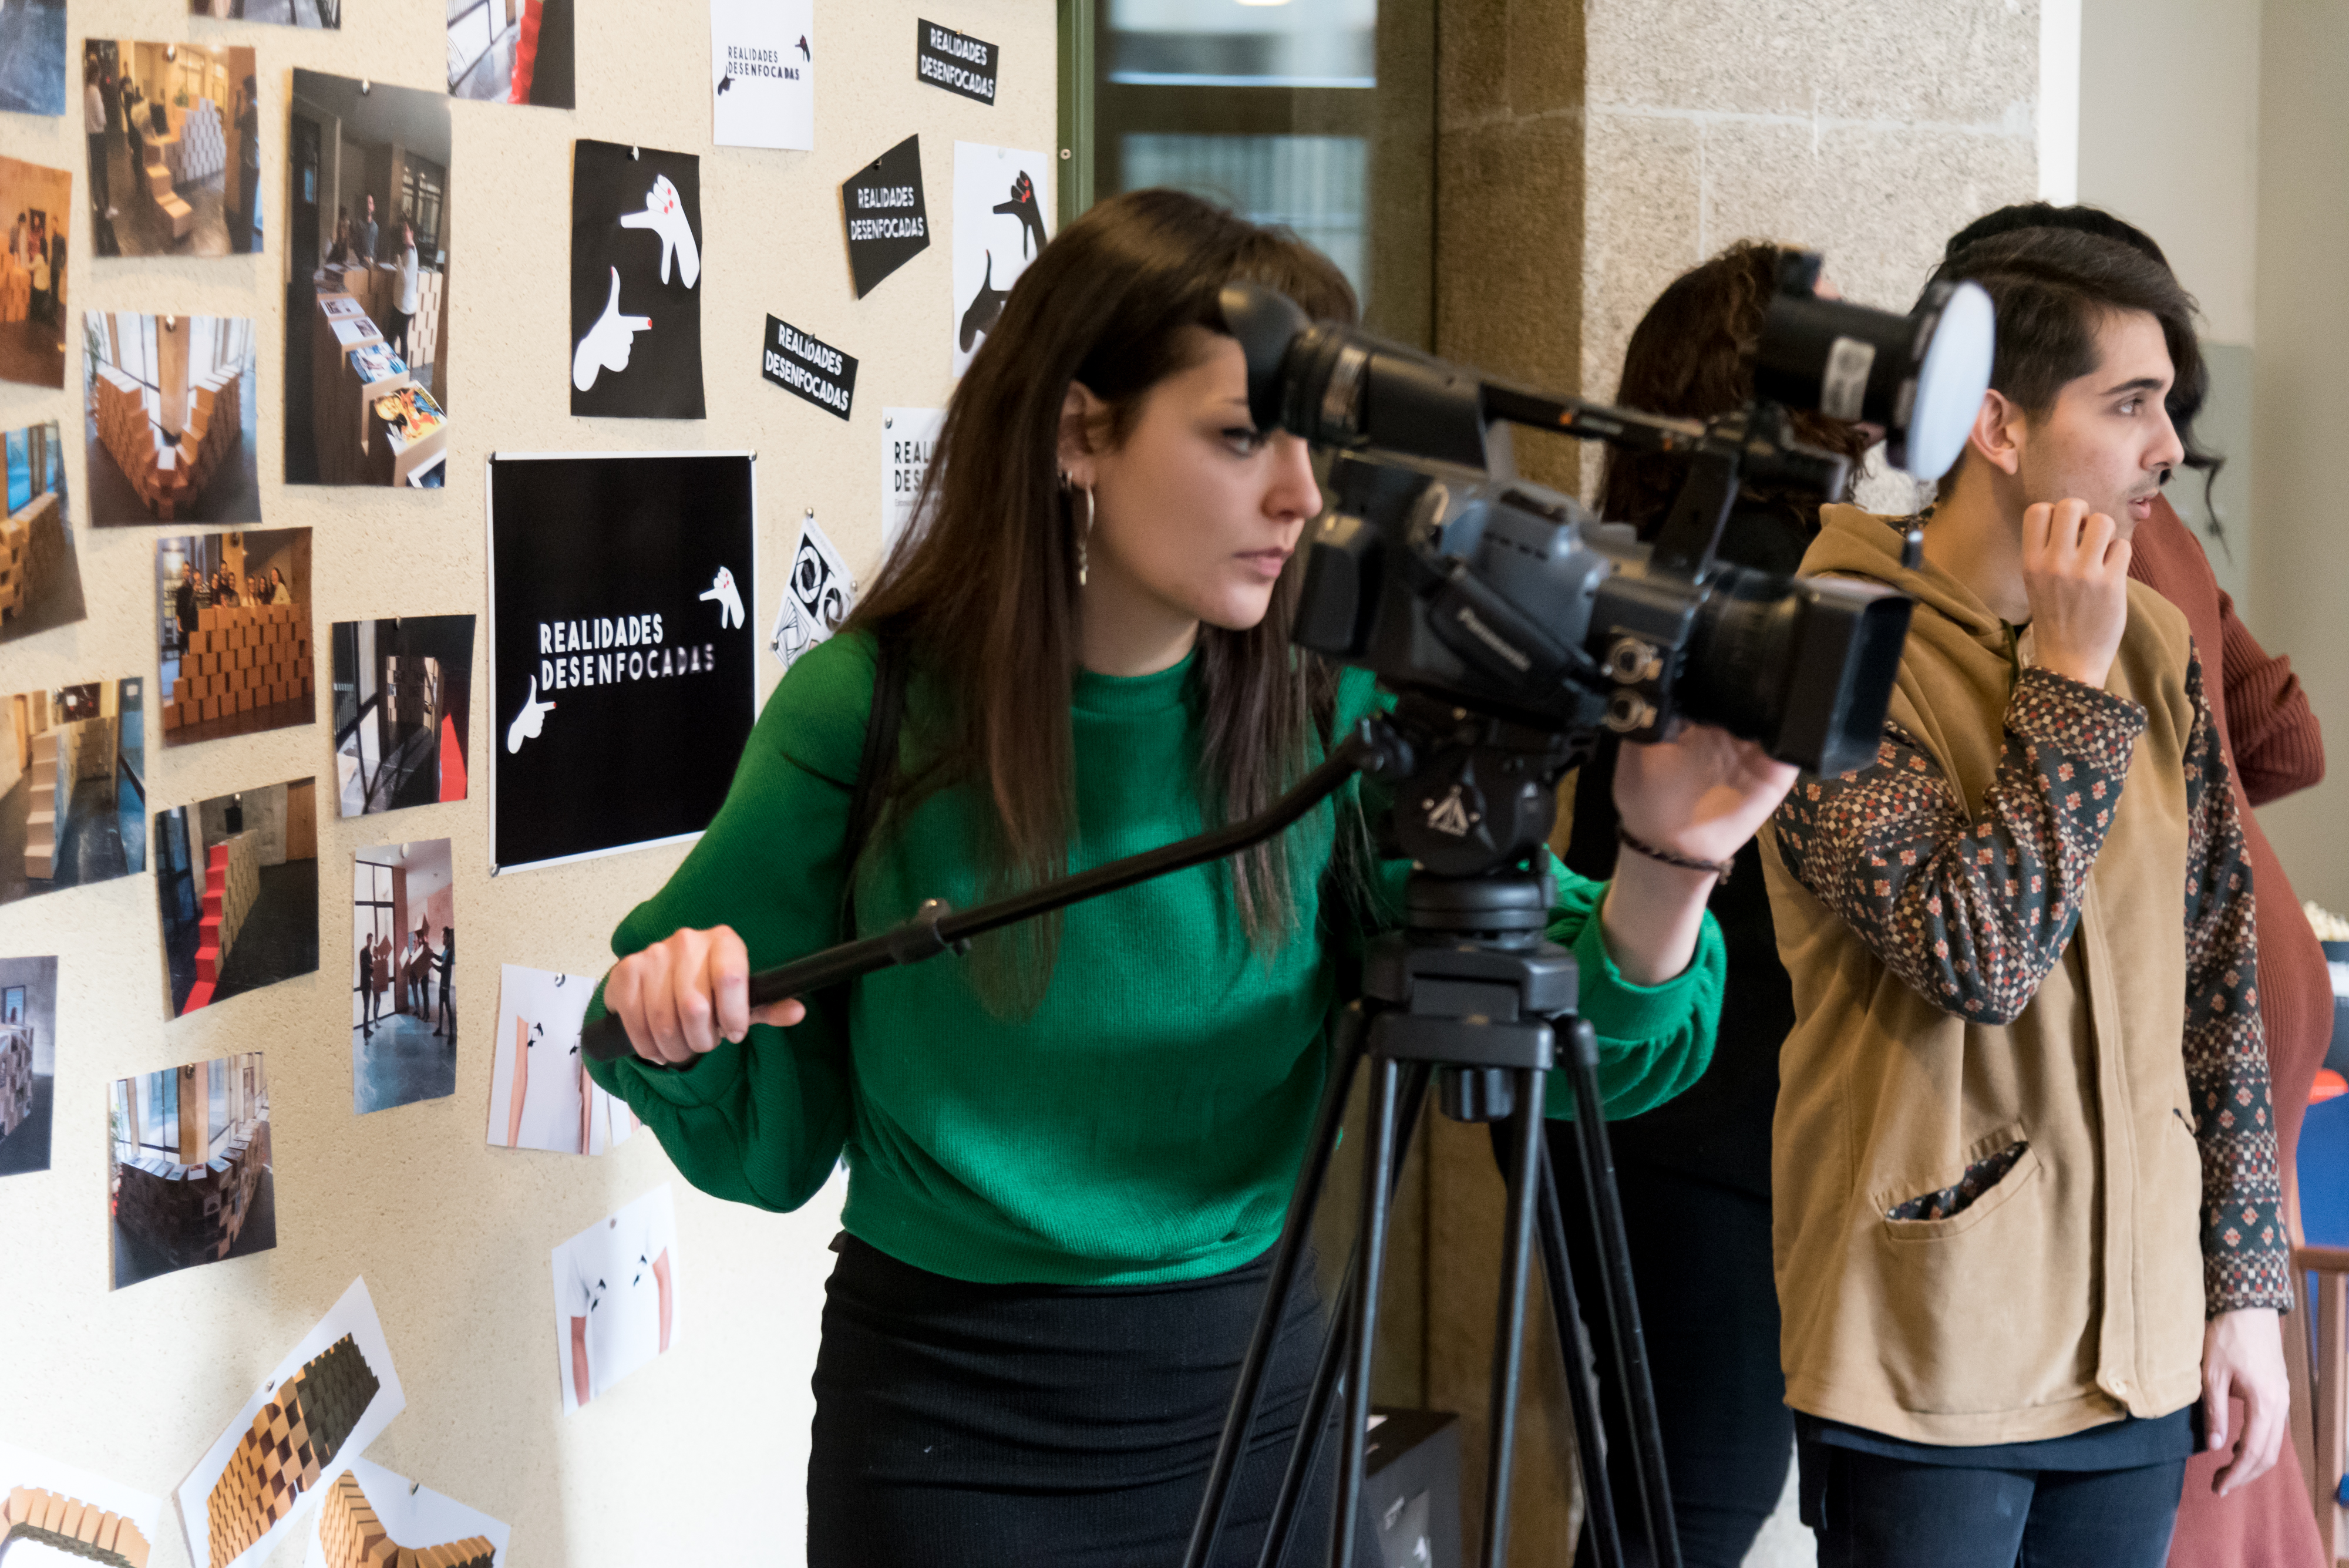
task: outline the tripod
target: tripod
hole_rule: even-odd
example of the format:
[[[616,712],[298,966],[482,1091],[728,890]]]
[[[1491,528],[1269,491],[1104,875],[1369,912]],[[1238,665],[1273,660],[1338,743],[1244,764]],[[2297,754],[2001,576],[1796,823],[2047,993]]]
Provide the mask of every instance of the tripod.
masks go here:
[[[1557,1327],[1593,1537],[1606,1568],[1624,1564],[1621,1533],[1606,1472],[1595,1376],[1580,1353],[1580,1317],[1543,1127],[1547,1076],[1564,1061],[1609,1314],[1610,1358],[1632,1423],[1640,1502],[1657,1568],[1681,1568],[1658,1425],[1631,1287],[1629,1254],[1598,1091],[1596,1033],[1573,1014],[1579,978],[1573,956],[1543,938],[1555,889],[1533,859],[1555,815],[1555,786],[1571,751],[1561,736],[1472,714],[1444,701],[1406,692],[1393,713],[1362,719],[1293,790],[1246,820],[961,912],[931,899],[900,926],[749,977],[748,1000],[753,1008],[845,982],[871,971],[967,949],[970,938],[1250,846],[1287,829],[1359,772],[1396,781],[1418,809],[1396,815],[1399,837],[1422,867],[1408,878],[1404,926],[1371,944],[1362,994],[1338,1016],[1327,1085],[1275,1251],[1273,1269],[1185,1558],[1185,1568],[1207,1568],[1251,1430],[1274,1344],[1307,1253],[1308,1237],[1353,1081],[1365,1061],[1372,1069],[1361,1225],[1272,1512],[1260,1564],[1278,1568],[1341,1384],[1346,1400],[1332,1563],[1350,1568],[1369,1418],[1369,1384],[1392,1195],[1432,1076],[1444,1114],[1461,1121],[1508,1122],[1507,1210],[1495,1359],[1484,1563],[1504,1563],[1528,1271],[1538,1219],[1541,1260]],[[616,1060],[634,1054],[616,1017],[583,1028],[581,1048],[594,1060]]]
[[[1369,1421],[1369,1386],[1392,1198],[1432,1075],[1442,1114],[1460,1122],[1506,1122],[1507,1193],[1494,1357],[1482,1562],[1493,1568],[1505,1563],[1530,1256],[1537,1236],[1564,1365],[1592,1535],[1601,1563],[1614,1568],[1625,1563],[1619,1522],[1606,1475],[1596,1381],[1581,1353],[1580,1314],[1543,1123],[1547,1075],[1563,1064],[1577,1108],[1576,1134],[1607,1301],[1611,1357],[1631,1419],[1640,1508],[1658,1568],[1678,1568],[1680,1557],[1605,1123],[1585,1110],[1598,1106],[1596,1033],[1574,1014],[1579,978],[1573,956],[1543,938],[1553,895],[1547,875],[1514,869],[1460,878],[1416,871],[1408,882],[1406,924],[1371,945],[1361,998],[1345,1009],[1333,1044],[1330,1078],[1275,1254],[1272,1274],[1184,1564],[1202,1568],[1212,1559],[1239,1457],[1246,1452],[1275,1337],[1307,1252],[1307,1239],[1354,1079],[1366,1061],[1371,1072],[1361,1227],[1258,1561],[1262,1568],[1281,1565],[1339,1386],[1345,1395],[1331,1564],[1351,1568]]]

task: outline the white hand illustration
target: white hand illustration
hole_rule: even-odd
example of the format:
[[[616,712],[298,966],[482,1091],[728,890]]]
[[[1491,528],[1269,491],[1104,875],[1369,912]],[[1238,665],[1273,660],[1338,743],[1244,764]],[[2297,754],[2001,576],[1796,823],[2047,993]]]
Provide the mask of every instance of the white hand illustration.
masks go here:
[[[720,566],[709,588],[697,597],[702,601],[717,601],[721,613],[721,629],[745,625],[745,616],[741,599],[730,570]]]
[[[698,248],[675,185],[664,175],[657,175],[647,197],[647,205],[642,212],[625,215],[619,220],[623,227],[650,229],[663,241],[660,280],[664,285],[669,281],[671,258],[676,257],[681,284],[689,290],[697,285],[699,269]]]
[[[556,705],[551,701],[541,702],[536,699],[536,684],[534,677],[531,682],[527,700],[508,729],[506,740],[509,753],[517,754],[524,739],[536,739],[542,734],[545,713],[553,711]]]
[[[650,317],[619,315],[618,311],[619,281],[616,266],[612,270],[611,290],[605,311],[580,340],[574,353],[573,378],[575,389],[584,392],[593,389],[600,370],[624,371],[628,364],[635,333],[650,329]]]

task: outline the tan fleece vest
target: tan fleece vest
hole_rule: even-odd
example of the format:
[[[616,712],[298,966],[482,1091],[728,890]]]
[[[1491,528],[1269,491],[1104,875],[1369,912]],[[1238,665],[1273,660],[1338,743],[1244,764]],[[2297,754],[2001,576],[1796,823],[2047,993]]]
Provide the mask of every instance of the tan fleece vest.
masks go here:
[[[2198,1397],[2204,1301],[2198,1222],[2201,1179],[2182,1059],[2186,979],[2183,916],[2188,828],[2184,758],[2194,716],[2185,684],[2191,642],[2183,615],[2141,584],[2129,583],[2129,624],[2106,688],[2148,712],[2066,952],[2012,1025],[1986,1026],[1941,1012],[1889,971],[1853,931],[1792,877],[1766,833],[1764,854],[1782,960],[1792,976],[1797,1023],[1783,1047],[1774,1137],[1774,1244],[1788,1403],[1796,1409],[1912,1441],[1966,1446],[2057,1438],[2119,1417],[2167,1415]],[[1970,590],[1939,569],[1903,570],[1894,529],[1857,508],[1829,507],[1803,570],[1872,577],[1920,597],[1889,718],[1924,745],[1975,814],[1995,777],[2013,677],[2009,630]],[[1941,1220],[1892,1220],[1886,1212],[1906,1199],[1955,1185],[1970,1164],[2021,1140],[2030,1151],[1967,1208]]]

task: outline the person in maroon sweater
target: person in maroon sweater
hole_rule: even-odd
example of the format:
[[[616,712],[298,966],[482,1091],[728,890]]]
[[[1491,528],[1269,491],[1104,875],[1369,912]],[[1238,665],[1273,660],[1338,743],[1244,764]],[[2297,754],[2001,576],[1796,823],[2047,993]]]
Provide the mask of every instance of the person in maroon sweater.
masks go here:
[[[2239,813],[2255,889],[2260,998],[2279,1149],[2284,1152],[2287,1191],[2292,1191],[2290,1164],[2315,1074],[2325,1055],[2333,1023],[2333,996],[2323,951],[2280,861],[2251,809],[2319,783],[2324,772],[2320,726],[2287,658],[2268,655],[2236,615],[2230,597],[2220,587],[2199,542],[2164,496],[2133,535],[2129,573],[2184,611],[2207,669],[2219,664],[2223,677],[2206,690],[2239,795]],[[2189,1463],[2168,1562],[2175,1568],[2318,1568],[2327,1563],[2288,1426],[2281,1461],[2256,1480],[2222,1498],[2213,1485],[2223,1454],[2207,1451]],[[1978,240],[2025,227],[2065,227],[2112,237],[2168,265],[2159,246],[2139,230],[2095,208],[2033,202],[2001,209],[1969,226],[1948,243],[1951,256]],[[2207,374],[2198,363],[2192,375],[2181,374],[2168,397],[2168,411],[2193,468],[2214,470],[2219,461],[2198,449],[2190,426],[2207,390]],[[2228,1415],[2224,1430],[2240,1430],[2244,1416],[2239,1403]]]

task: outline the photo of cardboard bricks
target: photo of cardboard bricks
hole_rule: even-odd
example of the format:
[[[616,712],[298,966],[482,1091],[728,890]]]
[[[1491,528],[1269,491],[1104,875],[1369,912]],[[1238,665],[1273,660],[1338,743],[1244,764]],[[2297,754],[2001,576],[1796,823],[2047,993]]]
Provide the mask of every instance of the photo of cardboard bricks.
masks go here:
[[[339,812],[343,817],[465,799],[474,617],[444,616],[337,622],[331,628],[331,678]]]
[[[261,226],[258,191],[260,123],[254,49],[246,47],[90,38],[83,43],[81,88],[86,114],[105,119],[106,131],[88,134],[93,253],[98,256],[222,256],[260,250]]]
[[[156,550],[161,743],[169,747],[312,722],[316,717],[314,656],[311,639],[311,531],[290,529],[160,538]]]
[[[351,1039],[354,1112],[359,1115],[454,1094],[456,1059],[455,960],[450,840],[439,838],[371,846],[354,851],[351,956],[354,982]]]
[[[55,956],[0,959],[0,1177],[46,1170],[49,1168],[55,1067],[57,961]]]
[[[287,217],[291,262],[285,332],[285,481],[289,483],[434,487],[444,482],[447,439],[450,113],[448,96],[298,70],[293,71]]]
[[[63,388],[67,315],[67,237],[72,212],[71,172],[0,156],[0,224],[5,224],[6,250],[0,254],[0,379],[59,389]]]
[[[99,525],[181,523],[250,523],[262,516],[255,474],[253,327],[249,318],[88,313],[84,317],[85,403],[91,522]]]
[[[157,814],[154,826],[158,893],[169,981],[170,1016],[175,1017],[289,978],[316,971],[318,965],[317,828],[315,779],[305,778],[233,794]]]
[[[120,1568],[147,1568],[162,1531],[163,1499],[137,1491],[101,1475],[60,1463],[0,1440],[0,1542],[26,1543],[12,1550],[6,1559],[9,1568],[34,1568],[39,1564],[77,1565],[93,1562]]]
[[[111,1288],[119,1289],[180,1270],[269,1250],[276,1245],[267,1090],[262,1054],[254,1053],[198,1062],[116,1080],[109,1092]]]
[[[0,700],[6,722],[0,738],[0,903],[138,874],[146,868],[143,677],[7,694]]]
[[[5,456],[5,513],[0,514],[0,643],[84,619],[87,610],[80,580],[78,558],[68,521],[65,468],[60,427],[55,421],[0,433],[0,456]]]

